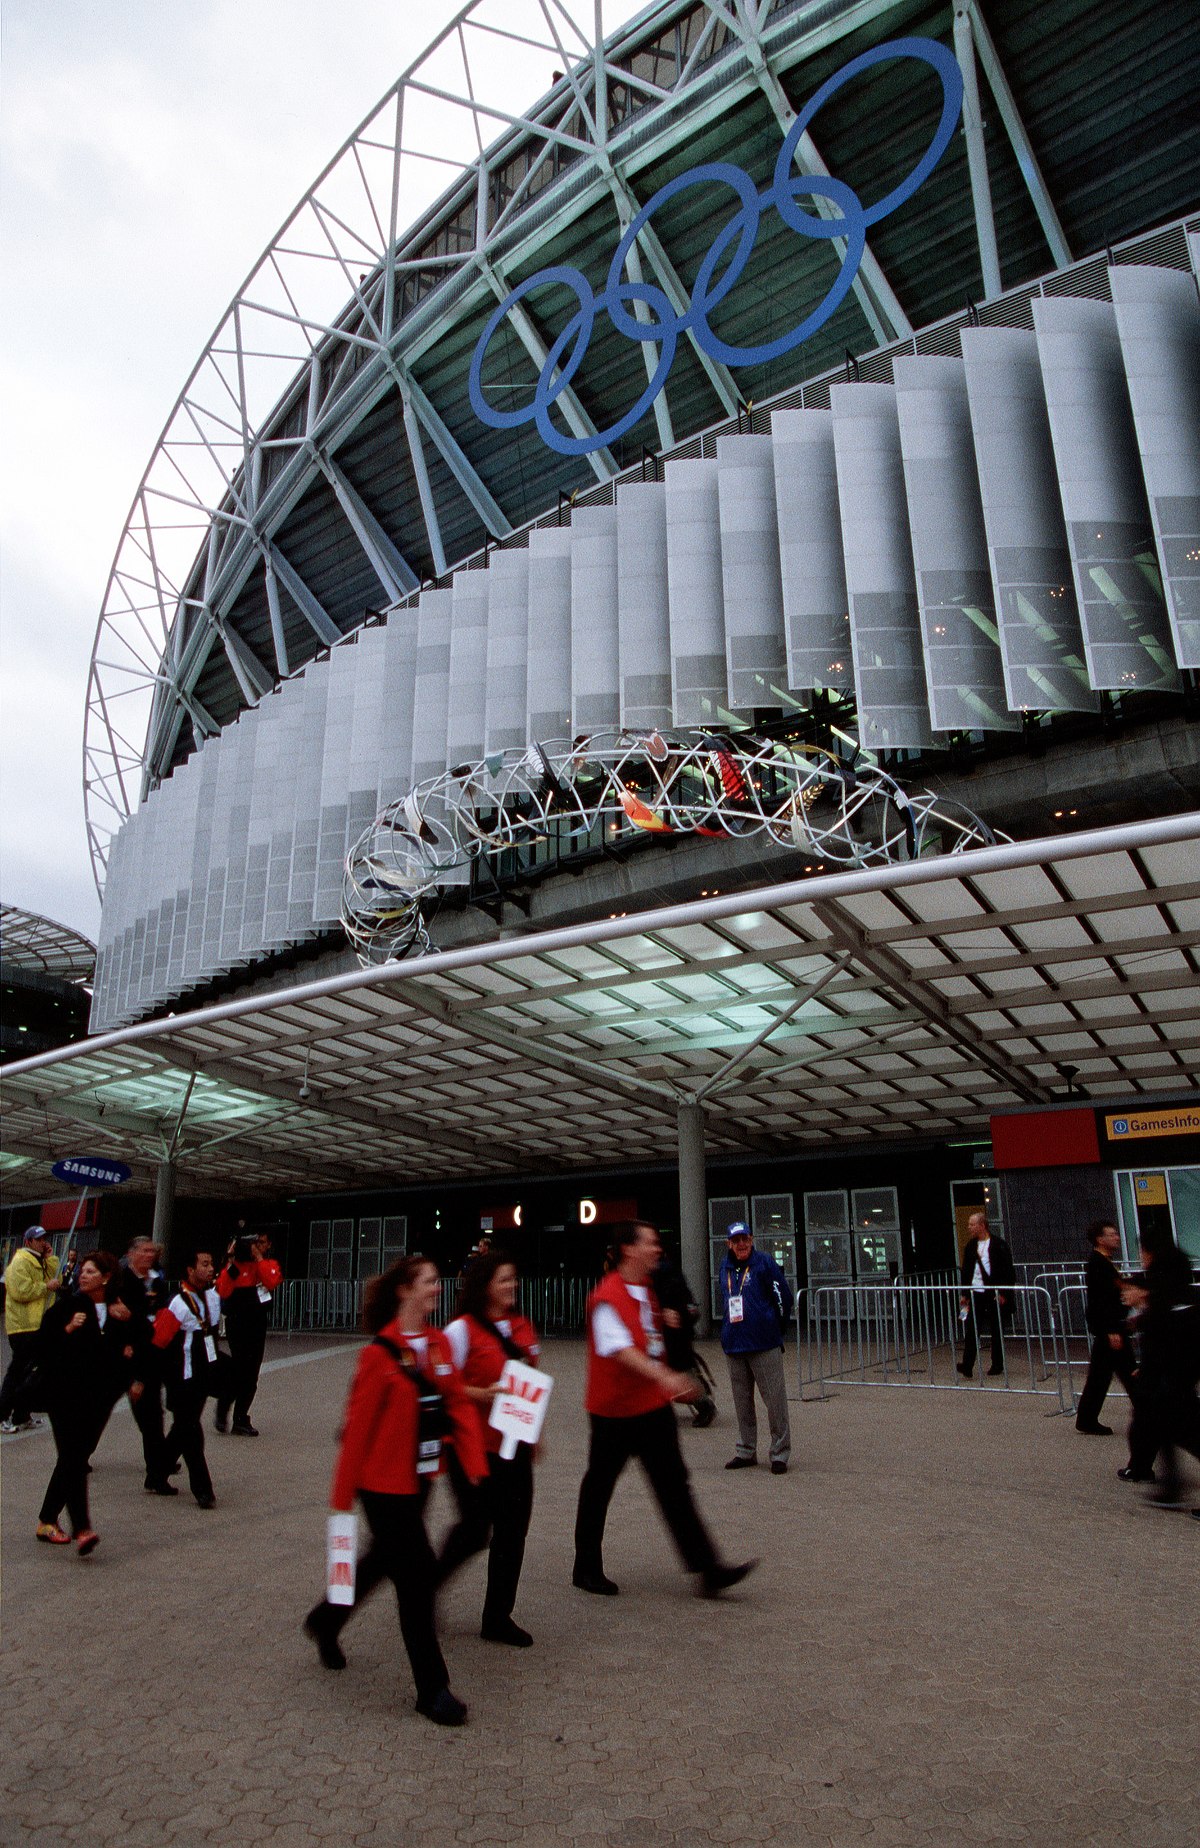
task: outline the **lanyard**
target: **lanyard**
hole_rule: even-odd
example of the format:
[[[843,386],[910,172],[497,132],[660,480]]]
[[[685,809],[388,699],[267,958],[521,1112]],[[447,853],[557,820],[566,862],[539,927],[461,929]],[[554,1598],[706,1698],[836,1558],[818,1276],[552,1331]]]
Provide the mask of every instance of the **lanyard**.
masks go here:
[[[211,1332],[211,1323],[209,1317],[207,1301],[202,1297],[198,1300],[192,1296],[186,1287],[181,1284],[180,1289],[180,1294],[184,1302],[199,1324],[202,1332],[207,1335]]]

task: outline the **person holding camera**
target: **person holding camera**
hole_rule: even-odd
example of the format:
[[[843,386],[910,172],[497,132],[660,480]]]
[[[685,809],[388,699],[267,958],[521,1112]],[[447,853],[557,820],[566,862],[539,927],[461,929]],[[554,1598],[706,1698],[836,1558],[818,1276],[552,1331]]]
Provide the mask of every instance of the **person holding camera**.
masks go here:
[[[228,1372],[217,1393],[215,1429],[223,1435],[227,1430],[231,1406],[233,1412],[232,1435],[254,1437],[260,1435],[249,1419],[264,1355],[272,1294],[283,1280],[282,1268],[271,1257],[271,1240],[265,1233],[254,1236],[242,1233],[230,1244],[227,1262],[217,1279],[216,1288],[223,1307],[230,1362]]]
[[[348,1616],[386,1576],[395,1587],[401,1631],[416,1685],[416,1710],[440,1726],[462,1726],[467,1707],[452,1694],[436,1631],[437,1562],[425,1527],[424,1513],[430,1485],[442,1466],[443,1444],[449,1438],[468,1483],[476,1488],[488,1475],[478,1422],[444,1333],[429,1324],[439,1299],[440,1279],[434,1262],[414,1254],[399,1261],[368,1286],[363,1323],[373,1338],[362,1350],[349,1394],[330,1499],[333,1512],[348,1513],[359,1499],[371,1534],[371,1545],[357,1566],[356,1605],[348,1608],[321,1601],[304,1622],[328,1668],[346,1665],[337,1637]]]

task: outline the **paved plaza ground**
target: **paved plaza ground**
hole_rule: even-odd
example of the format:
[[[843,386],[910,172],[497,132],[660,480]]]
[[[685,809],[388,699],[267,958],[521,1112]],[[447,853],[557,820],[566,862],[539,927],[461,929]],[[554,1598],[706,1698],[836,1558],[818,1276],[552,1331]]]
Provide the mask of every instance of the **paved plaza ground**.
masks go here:
[[[921,1848],[934,1844],[1172,1847],[1198,1839],[1200,1522],[1152,1510],[1115,1476],[1123,1443],[1080,1438],[1045,1398],[844,1387],[823,1403],[794,1403],[792,1472],[723,1472],[733,1439],[727,1386],[715,1428],[681,1433],[700,1505],[727,1555],[763,1560],[747,1585],[717,1604],[693,1599],[634,1470],[617,1489],[605,1559],[622,1595],[596,1600],[570,1588],[570,1528],[584,1453],[581,1345],[548,1342],[543,1363],[558,1377],[517,1616],[536,1634],[535,1648],[517,1653],[478,1640],[482,1564],[472,1564],[444,1598],[444,1641],[455,1690],[471,1705],[467,1729],[445,1733],[416,1716],[390,1594],[381,1593],[347,1632],[348,1671],[327,1673],[298,1626],[321,1581],[326,1488],[353,1345],[274,1341],[255,1410],[260,1440],[208,1437],[218,1509],[145,1496],[135,1427],[122,1410],[96,1454],[92,1514],[103,1544],[89,1561],[33,1542],[34,1517],[53,1455],[48,1432],[3,1440],[4,1740],[0,1841],[49,1848],[166,1848],[166,1844],[524,1844],[526,1848],[656,1848],[658,1844],[789,1844]],[[449,1497],[438,1489],[432,1526],[445,1525]]]

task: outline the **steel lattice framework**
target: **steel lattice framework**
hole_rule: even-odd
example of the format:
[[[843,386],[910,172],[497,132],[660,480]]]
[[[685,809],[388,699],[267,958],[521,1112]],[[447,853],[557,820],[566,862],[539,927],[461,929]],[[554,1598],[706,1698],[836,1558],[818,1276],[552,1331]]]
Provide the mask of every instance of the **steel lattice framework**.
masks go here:
[[[478,318],[504,298],[521,263],[600,205],[617,236],[637,214],[636,171],[730,109],[731,98],[752,96],[781,132],[796,118],[780,73],[875,20],[895,15],[901,1],[658,0],[625,25],[632,7],[600,0],[475,0],[461,9],[328,163],[240,287],[180,394],[134,498],[105,594],[89,675],[84,738],[84,795],[94,872],[102,887],[111,836],[191,741],[202,741],[362,620],[318,593],[280,542],[280,528],[317,486],[330,497],[382,604],[392,604],[449,566],[445,497],[467,504],[477,534],[506,537],[514,524],[489,487],[448,404],[437,405],[414,371],[469,309]],[[1055,265],[1072,255],[977,0],[954,8],[954,45],[964,72],[965,167],[985,295],[1001,287],[974,69],[978,59],[1003,124],[1016,173]],[[420,510],[419,556],[408,557],[347,473],[337,453],[370,410],[395,399],[405,472]],[[868,243],[850,301],[869,346],[912,333],[897,294]],[[726,367],[696,348],[697,378],[709,396],[705,416],[685,407],[678,432],[666,390],[652,411],[659,444],[740,408],[739,391]],[[627,265],[678,304],[687,290],[654,226],[644,226]],[[530,313],[513,313],[513,338],[534,372],[545,365],[549,344]],[[208,662],[224,657],[231,709],[212,710],[200,683]],[[558,401],[565,424],[578,435],[596,429],[580,396],[569,386]],[[263,598],[262,633],[248,634],[234,607],[250,585]],[[830,173],[811,134],[802,136],[795,160],[810,176]],[[601,447],[580,466],[604,482],[618,472],[617,458]],[[514,113],[514,97],[541,96],[526,114]]]

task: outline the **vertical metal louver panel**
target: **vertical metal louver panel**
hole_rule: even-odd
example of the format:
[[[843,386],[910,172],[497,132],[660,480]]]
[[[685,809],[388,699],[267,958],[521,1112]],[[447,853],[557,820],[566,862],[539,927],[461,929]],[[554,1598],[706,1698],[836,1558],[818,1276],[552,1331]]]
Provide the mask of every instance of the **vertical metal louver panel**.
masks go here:
[[[358,647],[345,644],[333,649],[322,669],[327,681],[327,695],[320,790],[320,815],[316,878],[312,916],[314,922],[326,922],[339,916],[343,867],[347,848],[348,822],[348,785]]]
[[[816,410],[778,411],[772,417],[774,475],[789,686],[795,689],[853,688],[853,672],[831,412]]]
[[[714,459],[668,461],[664,470],[673,723],[684,726],[721,724],[730,720],[725,642],[724,594],[721,563],[718,467]]]
[[[486,690],[489,571],[457,571],[453,578],[447,718],[446,764],[475,763],[483,756]]]
[[[418,607],[418,631],[413,718],[412,780],[414,784],[445,770],[447,761],[447,725],[451,638],[452,592],[448,589],[432,589],[421,594]]]
[[[906,501],[895,390],[889,385],[839,385],[830,392],[860,740],[871,750],[925,748],[933,743]]]
[[[321,813],[321,791],[329,679],[324,661],[316,660],[304,673],[304,694],[299,727],[291,872],[289,886],[289,933],[295,937],[312,930],[317,874],[317,855]]]
[[[731,705],[739,709],[785,709],[797,703],[789,699],[772,439],[768,436],[724,436],[717,441],[718,491],[727,678]]]
[[[530,740],[545,742],[570,736],[571,728],[571,529],[555,527],[532,531],[529,544],[527,735]]]
[[[221,934],[220,965],[223,969],[232,966],[239,957],[245,902],[251,795],[257,771],[257,747],[261,724],[261,703],[243,714],[231,737],[226,733],[221,743],[232,748],[234,760],[232,767],[233,789],[227,850],[226,879]]]
[[[273,945],[285,940],[288,934],[289,897],[296,813],[296,777],[301,748],[305,693],[303,679],[298,677],[285,683],[274,696],[279,712],[279,754],[281,773],[277,801],[270,817],[271,824],[265,919],[265,941]]]
[[[198,970],[203,967],[203,943],[209,867],[211,856],[213,813],[217,766],[216,739],[210,739],[197,754],[198,781],[197,825],[194,837],[190,875],[191,902],[188,921],[186,958],[188,970]]]
[[[1016,328],[963,329],[960,336],[967,383],[973,436],[996,603],[1007,698],[1010,710],[1097,710],[1098,698],[1088,683],[1080,623],[1035,335]]]
[[[997,623],[963,364],[954,358],[899,358],[894,366],[902,461],[932,724],[935,730],[1019,730],[1020,720],[1007,709]]]
[[[620,690],[620,723],[639,730],[668,726],[672,723],[670,629],[667,562],[666,489],[662,483],[646,482],[623,485],[617,492],[617,536]]]
[[[377,785],[379,807],[383,807],[407,791],[411,782],[413,750],[413,716],[418,637],[418,607],[410,606],[390,611],[384,631],[380,731],[378,743]]]
[[[1136,432],[1143,480],[1147,493],[1176,658],[1181,667],[1200,668],[1200,302],[1194,277],[1186,272],[1141,266],[1113,265],[1108,271]]]
[[[241,735],[239,721],[211,741],[208,746],[215,759],[215,774],[212,833],[204,927],[202,968],[214,970],[219,966],[228,874],[232,815],[237,789],[237,744]]]
[[[530,559],[527,549],[500,551],[492,559],[487,575],[489,582],[486,656],[485,750],[488,754],[522,746],[526,740],[526,716],[528,689],[528,660]]]
[[[263,947],[273,819],[282,795],[281,781],[291,770],[279,753],[284,711],[278,691],[263,699],[256,711],[258,734],[255,747],[254,780],[248,791],[248,804],[245,893],[238,947],[241,956],[253,954]]]
[[[576,508],[571,528],[571,714],[574,734],[617,726],[620,721],[616,506]]]
[[[194,755],[174,773],[170,781],[176,785],[179,804],[178,824],[173,845],[171,876],[176,884],[176,904],[168,977],[171,992],[178,993],[187,967],[187,929],[193,897],[191,885],[191,860],[198,819],[198,804],[200,784],[198,756]]]
[[[1065,519],[1080,609],[1089,680],[1098,691],[1170,690],[1178,681],[1149,508],[1142,477],[1114,308],[1108,302],[1065,299],[1035,299],[1033,313]]]
[[[361,629],[354,650],[357,657],[351,734],[347,831],[347,852],[374,818],[379,808],[379,744],[383,721],[384,677],[387,636],[386,628],[373,626]],[[339,901],[344,871],[344,859],[338,877]]]

